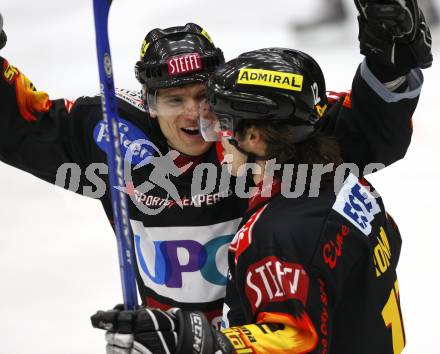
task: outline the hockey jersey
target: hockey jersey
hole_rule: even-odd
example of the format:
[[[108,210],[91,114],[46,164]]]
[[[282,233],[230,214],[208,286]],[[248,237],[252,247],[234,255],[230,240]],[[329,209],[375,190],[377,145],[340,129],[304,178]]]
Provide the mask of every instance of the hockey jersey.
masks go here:
[[[370,353],[397,354],[403,350],[405,340],[396,270],[401,247],[400,233],[392,218],[386,213],[382,200],[369,183],[350,174],[340,189],[335,191],[333,183],[323,183],[318,197],[310,198],[307,191],[298,198],[286,198],[280,192],[278,180],[273,187],[271,197],[263,198],[258,194],[250,203],[250,207],[239,229],[229,247],[229,264],[230,274],[225,301],[223,326],[232,328],[224,330],[227,336],[240,333],[240,347],[244,352],[277,353],[289,349],[293,352],[356,354]],[[260,325],[247,331],[242,331],[251,323]]]

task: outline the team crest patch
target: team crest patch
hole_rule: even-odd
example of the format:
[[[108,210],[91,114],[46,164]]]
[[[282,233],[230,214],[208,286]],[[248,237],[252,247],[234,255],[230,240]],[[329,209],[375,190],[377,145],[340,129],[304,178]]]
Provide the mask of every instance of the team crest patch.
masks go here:
[[[286,262],[274,256],[269,256],[249,266],[247,270],[246,279],[245,292],[254,313],[258,312],[259,309],[271,302],[283,302],[289,299],[297,299],[304,305],[306,304],[309,287],[309,278],[302,265],[296,263]]]

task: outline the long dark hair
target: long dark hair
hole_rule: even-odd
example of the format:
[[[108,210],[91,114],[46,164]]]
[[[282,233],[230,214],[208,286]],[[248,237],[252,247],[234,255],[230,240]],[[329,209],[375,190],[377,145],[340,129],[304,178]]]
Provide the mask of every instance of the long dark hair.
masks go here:
[[[277,163],[282,164],[308,164],[310,173],[313,164],[323,164],[321,165],[333,164],[333,168],[332,172],[322,175],[324,179],[332,178],[336,169],[343,161],[339,145],[334,137],[315,132],[307,139],[299,142],[294,143],[296,137],[295,126],[281,121],[271,121],[269,125],[267,121],[255,120],[244,120],[239,126],[237,131],[238,137],[243,136],[247,128],[254,126],[258,129],[267,145],[267,159],[275,158]],[[281,176],[283,169],[276,171],[275,174]]]

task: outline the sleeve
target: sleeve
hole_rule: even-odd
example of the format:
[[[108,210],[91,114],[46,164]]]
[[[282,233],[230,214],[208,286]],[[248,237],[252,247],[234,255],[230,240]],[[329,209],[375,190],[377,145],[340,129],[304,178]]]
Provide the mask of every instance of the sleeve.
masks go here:
[[[412,116],[417,105],[423,81],[423,75],[420,69],[413,69],[406,76],[406,92],[394,92],[376,78],[364,60],[358,69],[353,80],[351,92],[337,95],[330,93],[329,98],[330,107],[327,115],[322,123],[322,127],[325,133],[336,136],[342,151],[342,155],[345,162],[357,164],[362,175],[365,166],[371,163],[378,163],[387,166],[404,157],[409,146],[412,134]]]
[[[66,99],[50,100],[48,94],[37,90],[27,77],[5,59],[0,57],[0,161],[23,170],[51,183],[55,183],[60,166],[66,163],[76,164],[82,170],[92,162],[91,153],[92,149],[91,145],[93,124],[99,119],[100,115],[97,110],[99,106],[81,104],[85,99],[79,99],[74,103]]]
[[[286,325],[282,324],[282,317],[272,317],[273,322],[253,324],[230,328],[222,330],[222,332],[232,345],[234,349],[234,353],[258,353],[265,354],[288,353],[309,353],[316,347],[316,337],[313,331],[294,326],[290,324]]]

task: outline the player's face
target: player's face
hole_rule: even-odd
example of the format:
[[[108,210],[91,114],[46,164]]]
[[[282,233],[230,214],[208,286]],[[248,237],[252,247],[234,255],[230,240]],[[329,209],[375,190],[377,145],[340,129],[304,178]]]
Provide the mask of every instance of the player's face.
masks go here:
[[[233,176],[242,176],[246,174],[246,170],[245,165],[248,161],[248,156],[239,150],[233,145],[231,144],[229,139],[223,136],[222,140],[225,156],[225,161],[228,165],[229,171]],[[246,132],[242,135],[234,135],[233,137],[238,143],[240,148],[249,153],[259,156],[265,156],[266,152],[266,145],[259,131],[254,127],[246,130]]]
[[[243,168],[246,163],[249,157],[238,150],[231,144],[227,138],[222,138],[221,142],[224,149],[224,153],[225,157],[224,161],[228,166],[229,173],[233,176],[240,176],[244,174],[241,172],[245,170]]]
[[[206,152],[212,144],[211,142],[205,142],[199,132],[198,120],[200,103],[205,97],[206,88],[204,84],[195,84],[181,87],[162,89],[158,90],[156,104],[151,111],[153,118],[157,118],[162,132],[166,138],[169,146],[186,155],[197,156]]]

